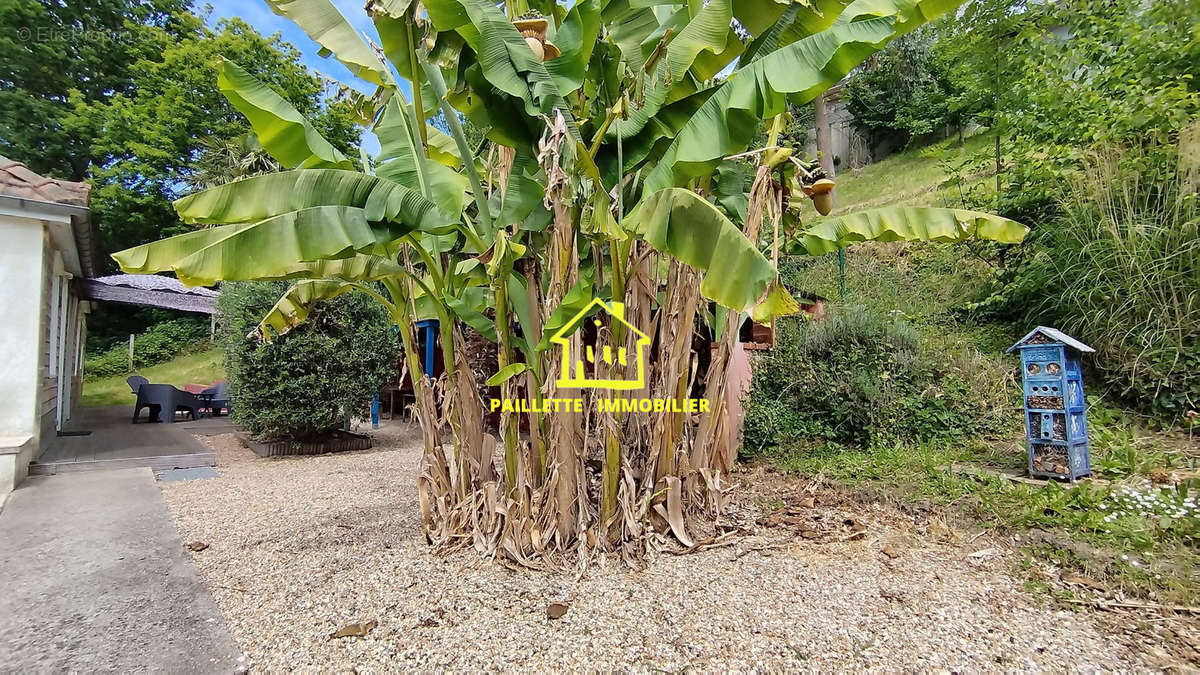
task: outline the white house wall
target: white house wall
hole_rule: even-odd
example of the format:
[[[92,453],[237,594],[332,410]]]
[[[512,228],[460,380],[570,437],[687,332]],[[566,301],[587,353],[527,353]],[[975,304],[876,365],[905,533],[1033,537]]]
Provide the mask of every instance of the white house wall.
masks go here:
[[[46,322],[44,290],[48,276],[43,254],[49,245],[46,230],[41,221],[0,214],[0,316],[5,324],[0,333],[0,409],[0,495],[6,494],[25,476],[28,464],[39,450],[41,399],[43,387],[45,341],[40,339]]]
[[[56,437],[58,428],[67,419],[78,396],[82,374],[80,343],[85,335],[82,323],[87,306],[72,294],[69,267],[79,267],[73,245],[65,257],[55,244],[62,239],[55,232],[71,225],[68,217],[39,213],[27,217],[8,211],[0,211],[0,317],[4,321],[0,336],[0,432],[0,500],[27,475],[29,465]]]

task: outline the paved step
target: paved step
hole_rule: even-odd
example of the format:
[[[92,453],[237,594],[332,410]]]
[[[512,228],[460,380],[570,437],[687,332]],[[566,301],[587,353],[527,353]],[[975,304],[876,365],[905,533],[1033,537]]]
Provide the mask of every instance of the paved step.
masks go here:
[[[216,466],[216,454],[209,452],[176,455],[161,455],[140,457],[84,461],[42,462],[32,461],[29,466],[29,475],[35,476],[53,475],[63,473],[90,471],[109,471],[107,470],[147,467],[155,471]]]

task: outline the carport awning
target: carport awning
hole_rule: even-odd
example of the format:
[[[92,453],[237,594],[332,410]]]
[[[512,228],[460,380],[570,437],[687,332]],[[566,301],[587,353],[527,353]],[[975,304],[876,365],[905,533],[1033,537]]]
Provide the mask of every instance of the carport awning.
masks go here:
[[[81,299],[154,307],[204,314],[214,314],[218,292],[204,287],[187,287],[176,279],[158,275],[113,275],[91,279],[76,279],[77,292]]]

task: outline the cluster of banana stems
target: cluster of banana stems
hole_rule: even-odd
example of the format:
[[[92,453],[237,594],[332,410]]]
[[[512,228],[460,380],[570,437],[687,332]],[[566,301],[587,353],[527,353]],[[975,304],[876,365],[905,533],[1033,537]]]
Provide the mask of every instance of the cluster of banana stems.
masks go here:
[[[548,125],[539,144],[538,161],[547,178],[544,203],[552,215],[546,248],[496,265],[491,288],[494,300],[498,373],[516,362],[516,323],[508,278],[516,265],[523,278],[533,325],[519,326],[524,335],[540,335],[544,324],[586,270],[596,288],[611,286],[612,301],[624,303],[626,319],[653,338],[645,363],[645,388],[638,390],[559,389],[556,380],[558,350],[542,351],[519,375],[500,382],[500,399],[528,404],[500,414],[498,437],[486,432],[480,385],[468,364],[462,326],[452,319],[441,321],[439,339],[445,370],[436,382],[421,377],[413,322],[399,318],[408,370],[412,372],[425,448],[418,490],[426,538],[439,547],[473,546],[483,554],[535,569],[571,559],[581,565],[598,552],[617,555],[633,565],[654,549],[688,550],[715,545],[725,536],[718,524],[728,489],[728,472],[736,458],[739,422],[731,418],[729,376],[743,315],[717,312],[720,337],[714,346],[696,337],[709,303],[701,298],[697,271],[633,238],[582,232],[580,220],[588,195],[572,194],[562,163],[568,134],[561,115]],[[775,145],[783,120],[774,123],[751,190],[745,235],[757,242],[764,218],[773,226],[774,258],[778,257],[779,228],[787,193],[782,168],[788,160],[796,166],[807,194],[825,194],[833,186]],[[595,406],[597,396],[685,400],[695,393],[709,402],[705,413],[676,410],[621,412]],[[495,184],[504,191],[513,162],[512,149],[501,146],[488,153],[487,187],[474,175],[475,195],[487,195]],[[618,321],[600,327],[597,341],[637,354],[636,337]],[[556,52],[544,39],[545,20],[515,21],[543,59]],[[544,413],[546,399],[583,399],[583,405]],[[614,220],[622,222],[622,181],[611,193]],[[627,113],[628,99],[623,97],[610,110],[607,122]],[[583,339],[577,330],[564,348],[580,354]],[[415,288],[389,288],[393,297],[413,298]],[[521,237],[516,225],[497,239],[513,242]],[[447,112],[453,134],[462,139],[456,118]],[[598,359],[596,376],[603,377],[608,366]],[[478,200],[482,218],[488,218],[486,199]],[[592,255],[580,261],[581,242]]]
[[[605,238],[580,232],[578,195],[570,195],[560,161],[567,134],[561,120],[547,128],[537,158],[548,179],[545,201],[553,216],[545,251],[516,260],[524,279],[534,325],[519,328],[538,336],[547,318],[579,280],[583,263],[597,286],[611,285],[613,301],[624,301],[626,318],[635,326],[648,327],[653,347],[647,355],[645,389],[630,391],[559,389],[555,382],[559,357],[556,349],[542,352],[521,375],[500,383],[501,400],[527,400],[526,412],[501,412],[498,438],[486,433],[479,385],[466,362],[462,330],[452,322],[442,323],[440,338],[445,370],[437,382],[417,383],[419,416],[425,438],[425,458],[418,486],[427,539],[441,546],[471,545],[484,554],[529,567],[545,567],[557,559],[584,562],[599,551],[614,553],[633,565],[653,549],[693,549],[715,544],[723,536],[716,523],[726,500],[727,474],[736,457],[738,430],[727,406],[729,377],[741,316],[729,311],[706,369],[702,369],[696,336],[707,302],[700,297],[698,272],[634,239]],[[784,205],[784,184],[771,178],[777,166],[764,158],[751,190],[746,236],[756,241],[764,219],[773,224],[775,241]],[[498,372],[515,362],[514,319],[507,276],[513,269],[501,266],[493,281]],[[598,411],[594,398],[634,397],[682,400],[695,392],[710,403],[707,413]],[[636,354],[635,336],[617,321],[602,327],[596,340]],[[503,148],[489,156],[489,176],[502,185],[511,166],[510,150]],[[402,325],[410,373],[420,373],[412,325]],[[584,406],[545,413],[544,400],[560,398],[584,399]],[[580,238],[587,235],[593,254],[590,260],[580,261]],[[578,355],[583,345],[577,331],[566,348]],[[597,376],[604,377],[606,364],[597,359]]]
[[[636,566],[651,550],[693,550],[719,544],[728,535],[719,524],[728,493],[728,473],[736,459],[740,421],[733,418],[728,402],[743,393],[728,389],[743,314],[709,310],[696,270],[630,236],[583,230],[584,205],[595,202],[567,177],[563,155],[575,151],[561,114],[547,124],[538,146],[537,161],[546,178],[544,204],[552,216],[542,250],[509,255],[522,236],[518,225],[497,234],[497,244],[487,253],[497,342],[495,373],[519,364],[517,338],[541,335],[547,320],[582,279],[591,279],[592,289],[611,288],[611,301],[624,304],[624,318],[652,338],[645,360],[645,387],[638,390],[560,389],[556,381],[560,356],[558,348],[525,355],[524,371],[499,383],[499,400],[526,402],[500,411],[498,434],[487,433],[480,383],[469,365],[463,326],[448,311],[440,318],[439,341],[445,371],[435,382],[422,377],[412,316],[417,315],[414,261],[403,253],[408,281],[388,281],[402,335],[408,372],[412,373],[425,453],[418,484],[424,531],[429,542],[441,548],[472,546],[484,555],[536,569],[572,561],[581,566],[598,553],[615,555]],[[792,184],[812,198],[820,210],[834,183],[777,144],[786,118],[772,119],[766,147],[743,154],[758,161],[744,226],[745,236],[758,243],[764,221],[770,224],[773,259],[778,260],[781,222]],[[465,163],[482,222],[491,221],[486,198],[496,189],[505,194],[514,164],[514,149],[494,144],[487,154],[486,181],[480,179],[470,161]],[[662,410],[622,412],[595,405],[596,399],[706,399],[707,411],[686,412],[673,405]],[[524,18],[513,21],[535,54],[547,60],[558,52],[545,38],[546,19]],[[637,336],[616,320],[600,327],[595,341],[637,355]],[[610,123],[629,114],[630,96],[624,95],[611,106],[590,148],[593,158]],[[624,176],[608,196],[614,223],[626,218],[622,190],[633,176]],[[466,145],[455,113],[446,109],[446,119],[461,149]],[[545,400],[580,399],[584,404],[546,412]],[[425,268],[448,270],[456,263],[446,253],[443,260],[423,260]],[[584,347],[580,330],[562,348],[579,355]],[[608,364],[597,358],[594,377],[606,380]],[[532,310],[519,322],[513,307],[518,300]],[[515,270],[524,284],[508,283]],[[703,195],[706,186],[698,181],[692,187]],[[522,287],[525,299],[508,296]]]

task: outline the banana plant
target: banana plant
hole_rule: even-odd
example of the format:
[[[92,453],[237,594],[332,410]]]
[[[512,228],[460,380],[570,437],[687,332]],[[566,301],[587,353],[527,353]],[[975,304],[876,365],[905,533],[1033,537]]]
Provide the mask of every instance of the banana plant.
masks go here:
[[[1024,227],[988,214],[949,210],[890,208],[804,224],[786,198],[790,182],[828,213],[828,186],[788,149],[775,147],[779,118],[788,104],[810,101],[891,40],[958,5],[958,0],[708,0],[579,0],[569,7],[545,0],[372,0],[367,7],[381,44],[366,43],[328,0],[267,0],[272,10],[293,21],[375,91],[355,100],[363,122],[381,141],[377,156],[345,157],[279,95],[231,62],[218,65],[219,88],[251,124],[260,144],[284,170],[227,184],[179,199],[174,206],[185,223],[217,225],[114,254],[128,273],[172,272],[187,284],[260,279],[295,279],[253,336],[269,342],[305,320],[315,303],[342,293],[366,292],[387,307],[399,329],[416,392],[425,452],[418,484],[426,537],[438,547],[471,543],[483,553],[533,567],[604,550],[634,561],[653,548],[698,548],[724,503],[737,440],[725,386],[739,326],[748,316],[765,323],[800,309],[778,279],[774,263],[779,252],[818,254],[865,240],[1020,241]],[[421,377],[413,325],[422,318],[438,318],[445,372],[435,381]],[[639,387],[610,390],[570,387],[568,356],[591,352],[587,375],[606,381],[626,374],[644,353]],[[466,365],[465,331],[473,331],[496,343],[495,375],[480,384]],[[485,432],[481,385],[501,389],[498,437]],[[706,409],[643,408],[639,399],[674,400],[703,397]],[[468,120],[487,137],[480,148],[468,145],[461,120]],[[698,334],[718,343],[710,358],[693,348]],[[767,148],[748,148],[764,123],[772,130]],[[440,112],[445,129],[428,124]]]

